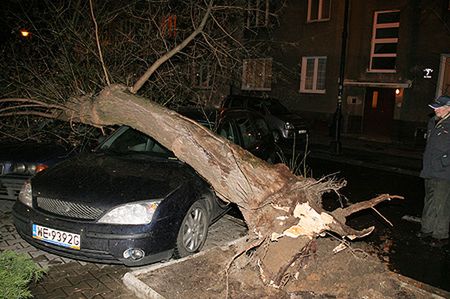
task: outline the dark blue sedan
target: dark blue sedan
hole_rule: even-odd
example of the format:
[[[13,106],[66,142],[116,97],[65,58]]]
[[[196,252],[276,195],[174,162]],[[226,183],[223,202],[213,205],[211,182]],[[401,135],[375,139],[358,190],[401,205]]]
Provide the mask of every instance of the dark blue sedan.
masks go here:
[[[62,256],[97,262],[120,263],[133,266],[168,259],[174,255],[178,257],[186,256],[200,250],[206,240],[209,224],[227,211],[228,206],[219,200],[209,186],[191,167],[175,158],[173,154],[150,137],[129,127],[122,126],[95,151],[69,159],[37,175],[29,182],[25,184],[13,209],[14,222],[18,231],[23,238],[35,246]]]

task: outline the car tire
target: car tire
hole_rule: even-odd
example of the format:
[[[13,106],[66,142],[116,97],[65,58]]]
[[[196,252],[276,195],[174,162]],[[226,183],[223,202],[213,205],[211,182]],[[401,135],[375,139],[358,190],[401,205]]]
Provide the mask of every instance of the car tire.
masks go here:
[[[183,219],[178,233],[176,245],[174,253],[175,258],[179,258],[191,255],[201,250],[206,240],[210,221],[208,211],[204,200],[198,200],[191,206]]]

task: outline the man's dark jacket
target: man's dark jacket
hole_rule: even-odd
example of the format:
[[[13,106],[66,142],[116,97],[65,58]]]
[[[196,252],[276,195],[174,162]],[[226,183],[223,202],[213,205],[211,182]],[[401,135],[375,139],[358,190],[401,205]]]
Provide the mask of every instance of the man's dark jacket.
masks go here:
[[[440,120],[435,117],[431,118],[428,123],[427,138],[427,142],[423,158],[423,168],[420,174],[421,178],[431,178],[449,180],[450,182],[450,116]]]

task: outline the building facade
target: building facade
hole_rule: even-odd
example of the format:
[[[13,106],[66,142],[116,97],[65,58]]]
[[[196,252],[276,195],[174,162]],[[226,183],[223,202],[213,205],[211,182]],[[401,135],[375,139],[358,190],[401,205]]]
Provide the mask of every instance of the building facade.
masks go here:
[[[431,111],[427,104],[441,94],[450,94],[450,5],[448,0],[348,0],[347,38],[344,59],[341,58],[344,27],[345,0],[287,0],[283,3],[267,0],[249,0],[249,8],[258,8],[249,15],[244,36],[248,42],[261,43],[261,50],[257,56],[244,59],[242,81],[234,85],[235,93],[277,97],[292,110],[297,112],[309,120],[313,131],[324,131],[332,127],[338,99],[339,75],[342,67],[344,71],[342,106],[342,133],[384,140],[406,142],[423,142],[424,127]]]

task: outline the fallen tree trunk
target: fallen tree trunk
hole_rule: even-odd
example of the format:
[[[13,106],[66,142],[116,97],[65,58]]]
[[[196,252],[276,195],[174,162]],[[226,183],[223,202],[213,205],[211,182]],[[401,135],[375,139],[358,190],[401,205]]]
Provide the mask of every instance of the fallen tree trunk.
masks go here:
[[[284,272],[301,254],[314,238],[328,231],[350,239],[366,236],[372,231],[373,227],[358,231],[345,225],[345,217],[359,210],[372,207],[380,202],[398,196],[381,195],[369,201],[343,209],[341,208],[329,213],[323,210],[321,204],[322,193],[339,189],[341,184],[331,181],[320,181],[295,175],[283,164],[272,165],[254,156],[236,145],[189,119],[149,100],[130,93],[126,86],[112,85],[104,89],[95,99],[83,98],[70,102],[67,109],[59,110],[54,116],[62,119],[100,126],[119,124],[128,125],[153,137],[170,150],[181,160],[193,167],[214,189],[223,200],[237,204],[242,212],[252,236],[256,239],[258,262],[263,280],[275,286],[279,286]]]

